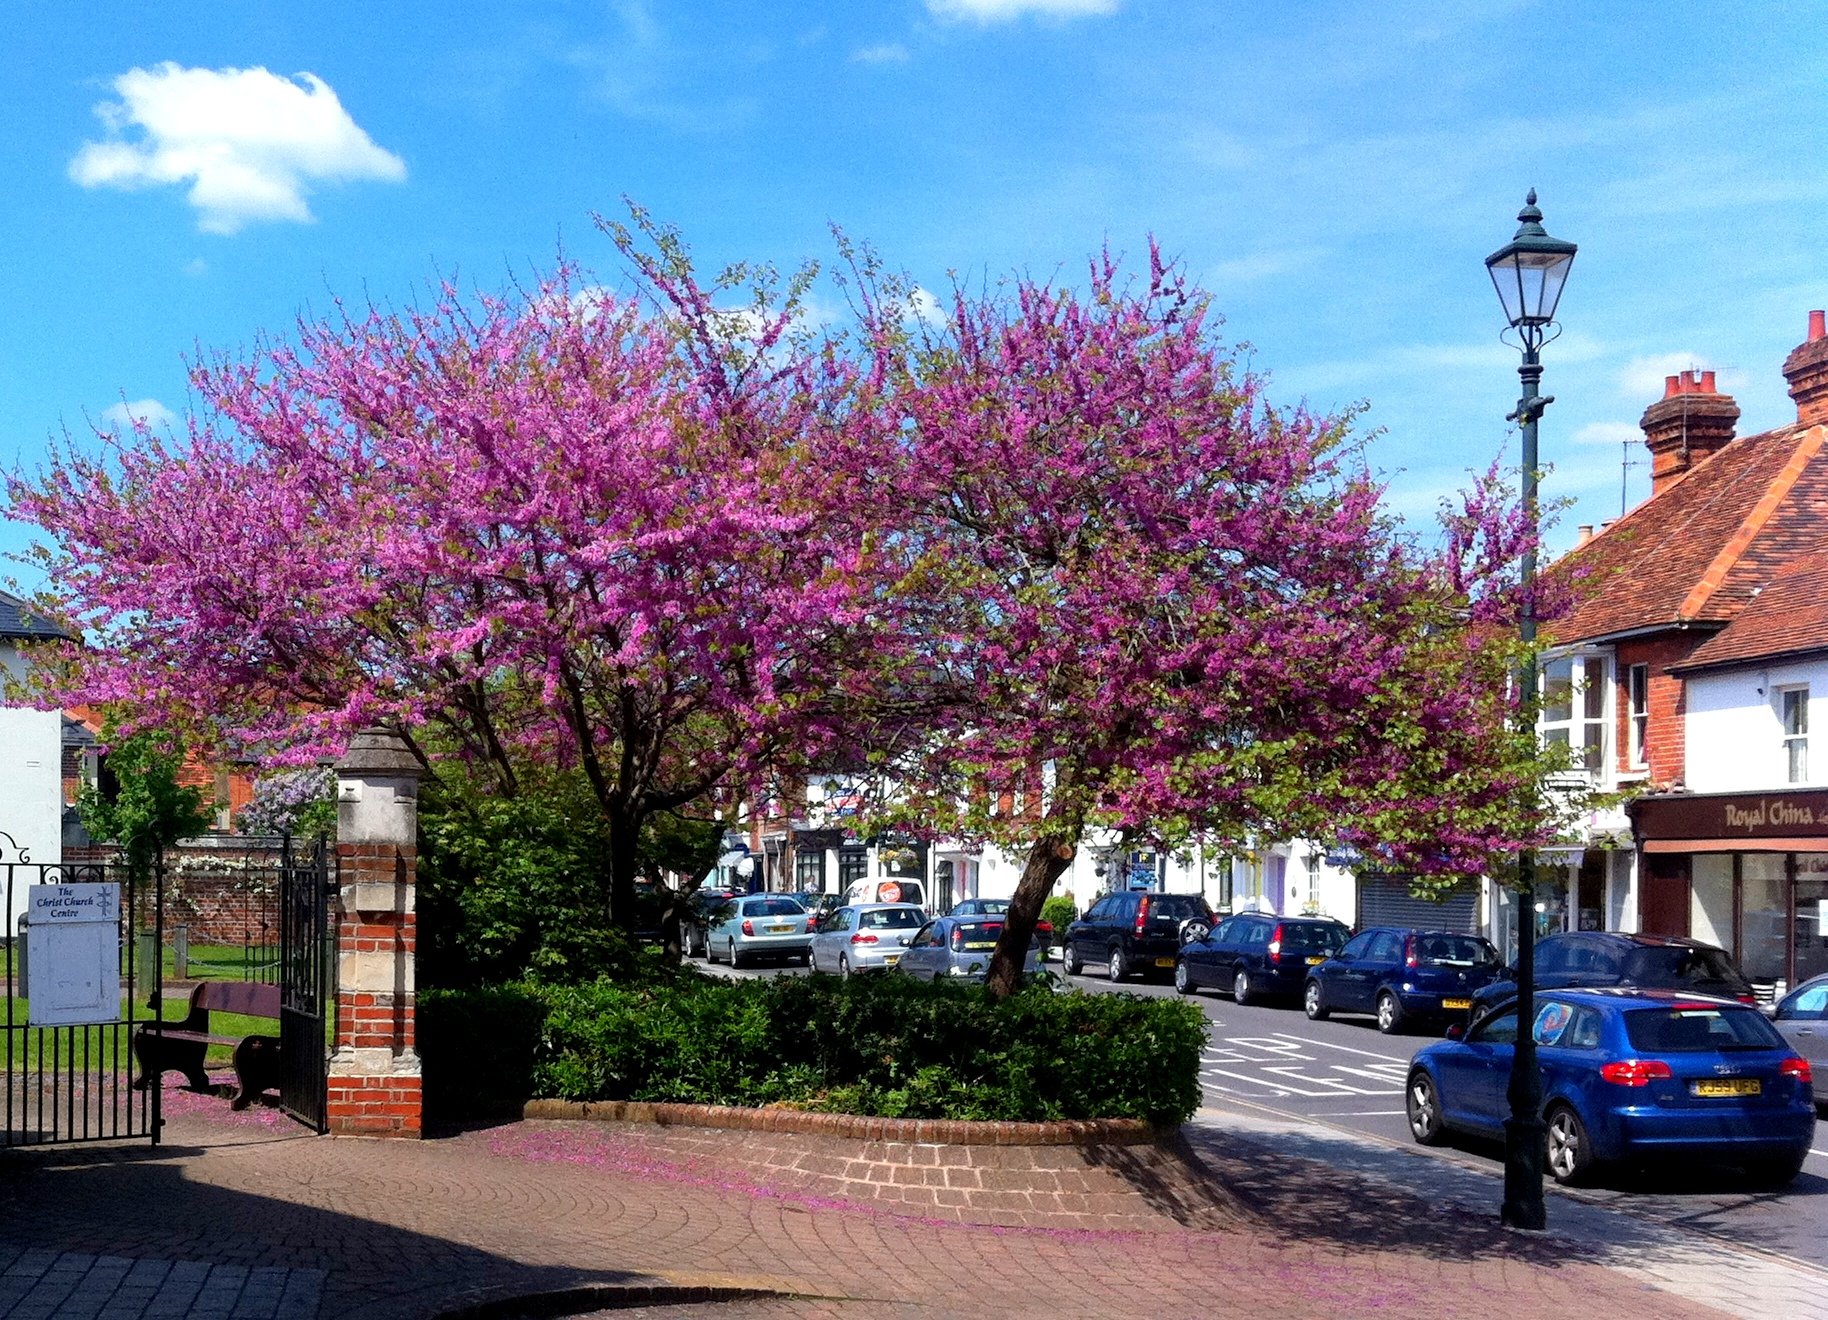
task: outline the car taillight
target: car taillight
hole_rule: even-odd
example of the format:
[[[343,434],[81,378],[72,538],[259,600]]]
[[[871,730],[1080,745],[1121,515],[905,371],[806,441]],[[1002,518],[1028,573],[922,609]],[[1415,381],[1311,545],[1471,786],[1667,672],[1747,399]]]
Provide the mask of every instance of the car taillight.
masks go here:
[[[1812,1085],[1812,1065],[1806,1060],[1799,1057],[1782,1060],[1779,1065],[1780,1076],[1792,1077],[1802,1085]]]
[[[964,949],[964,931],[962,927],[954,927],[951,933],[950,940],[951,948],[956,951]]]
[[[1145,894],[1140,898],[1135,921],[1135,932],[1139,935],[1144,932],[1151,906],[1149,896]]]
[[[1272,932],[1272,937],[1267,947],[1270,961],[1273,965],[1280,965],[1281,947],[1283,936],[1283,929],[1282,925],[1277,925]]]
[[[1041,934],[1051,934],[1053,930],[1051,923],[1044,920],[1037,920],[1034,927],[1035,932]]]
[[[752,921],[745,919],[741,925],[742,933],[746,936],[754,936],[754,930]]]
[[[1633,1060],[1614,1061],[1604,1065],[1600,1069],[1600,1077],[1607,1082],[1629,1087],[1647,1086],[1653,1079],[1670,1079],[1673,1075],[1669,1065],[1659,1060]]]
[[[854,945],[859,944],[874,944],[878,942],[878,936],[868,933],[858,933],[852,935],[849,942]]]
[[[1418,957],[1415,937],[1411,935],[1406,937],[1405,948],[1405,965],[1412,970],[1418,966]]]
[[[1755,995],[1747,993],[1736,995],[1737,1001],[1745,1005],[1756,1006],[1757,1001]]]

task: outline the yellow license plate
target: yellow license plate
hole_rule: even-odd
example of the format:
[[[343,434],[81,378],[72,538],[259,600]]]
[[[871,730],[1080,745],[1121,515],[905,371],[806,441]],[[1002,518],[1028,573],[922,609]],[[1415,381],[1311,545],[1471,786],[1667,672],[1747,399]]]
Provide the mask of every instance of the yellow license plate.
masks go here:
[[[1465,1010],[1471,1008],[1472,1002],[1469,998],[1443,998],[1442,1007],[1447,1010]]]
[[[899,961],[900,953],[884,955],[883,961],[885,965],[893,966]]]
[[[1691,1094],[1701,1098],[1752,1096],[1761,1095],[1762,1085],[1760,1078],[1739,1079],[1702,1080],[1691,1083]]]
[[[1174,966],[1175,960],[1171,957],[1157,957],[1154,961],[1155,966],[1163,968],[1169,968]]]
[[[1310,966],[1317,965],[1325,961],[1324,956],[1311,956],[1306,959],[1306,964]]]
[[[768,932],[774,934],[779,934],[792,933],[795,928],[790,925],[779,925],[767,927]]]
[[[990,950],[996,948],[995,941],[966,942],[963,947],[967,950],[974,951]]]

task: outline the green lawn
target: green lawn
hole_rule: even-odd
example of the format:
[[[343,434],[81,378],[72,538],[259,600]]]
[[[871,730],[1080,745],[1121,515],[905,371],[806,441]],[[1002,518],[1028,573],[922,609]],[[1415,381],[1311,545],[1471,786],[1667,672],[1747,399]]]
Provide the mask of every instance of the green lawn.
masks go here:
[[[10,999],[10,1019],[16,1026],[0,1031],[0,1069],[7,1069],[10,1045],[12,1070],[64,1069],[72,1059],[79,1068],[128,1067],[132,1062],[129,1030],[108,1025],[67,1027],[32,1027],[28,1025],[28,1001],[21,996]],[[211,1013],[211,1032],[237,1038],[254,1034],[269,1035],[277,1033],[275,1020],[223,1012]],[[167,1022],[176,1023],[184,1018],[188,1001],[187,992],[175,988],[166,992],[162,1015]],[[123,1022],[151,1021],[153,1015],[145,1003],[122,999]],[[234,1046],[211,1044],[206,1055],[206,1066],[228,1066]],[[0,1015],[0,1029],[8,1019]],[[326,1022],[327,1040],[332,1026]],[[119,1046],[112,1044],[118,1033]]]

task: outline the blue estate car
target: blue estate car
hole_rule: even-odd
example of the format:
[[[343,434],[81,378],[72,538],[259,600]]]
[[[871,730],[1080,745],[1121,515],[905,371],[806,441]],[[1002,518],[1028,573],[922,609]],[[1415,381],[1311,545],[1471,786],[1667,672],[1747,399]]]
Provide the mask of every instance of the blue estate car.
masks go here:
[[[1481,937],[1463,933],[1422,929],[1374,928],[1361,932],[1325,961],[1307,970],[1302,1002],[1308,1018],[1321,1021],[1334,1012],[1374,1014],[1379,1030],[1390,1035],[1401,1031],[1411,1020],[1457,1016],[1471,1009],[1474,993],[1498,977],[1502,964],[1494,947]]]
[[[1546,1166],[1558,1183],[1579,1183],[1602,1164],[1668,1157],[1741,1166],[1763,1185],[1781,1187],[1800,1172],[1814,1136],[1815,1111],[1811,1069],[1757,1009],[1731,1001],[1667,991],[1598,989],[1543,992],[1534,1019],[1547,1128]],[[1508,1081],[1519,1025],[1513,1004],[1480,1019],[1462,1037],[1429,1044],[1416,1055],[1405,1085],[1407,1118],[1417,1143],[1440,1143],[1450,1129],[1498,1139],[1509,1114]]]

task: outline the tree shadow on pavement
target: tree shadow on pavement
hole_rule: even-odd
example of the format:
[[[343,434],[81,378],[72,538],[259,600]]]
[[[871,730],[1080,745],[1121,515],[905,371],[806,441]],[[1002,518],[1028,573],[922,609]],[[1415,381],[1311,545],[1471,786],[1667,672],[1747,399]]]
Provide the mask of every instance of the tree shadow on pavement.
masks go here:
[[[1322,1131],[1277,1133],[1273,1138],[1244,1137],[1207,1124],[1191,1124],[1185,1130],[1198,1156],[1251,1212],[1260,1231],[1285,1242],[1327,1242],[1345,1249],[1412,1251],[1440,1260],[1470,1261],[1499,1254],[1547,1267],[1598,1262],[1602,1252],[1656,1240],[1657,1228],[1622,1217],[1616,1233],[1604,1244],[1576,1241],[1564,1236],[1522,1233],[1504,1227],[1498,1220],[1499,1183],[1449,1166],[1431,1165],[1405,1153],[1372,1149]],[[1429,1195],[1391,1181],[1392,1157],[1413,1159],[1415,1171],[1443,1184],[1438,1194]],[[1449,1187],[1455,1176],[1480,1179],[1476,1186]]]

